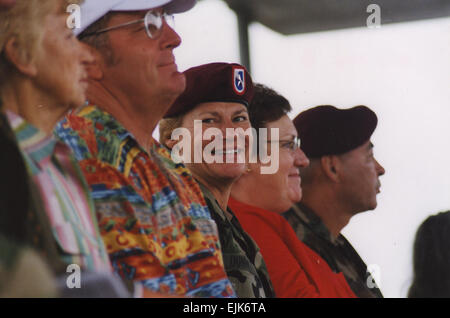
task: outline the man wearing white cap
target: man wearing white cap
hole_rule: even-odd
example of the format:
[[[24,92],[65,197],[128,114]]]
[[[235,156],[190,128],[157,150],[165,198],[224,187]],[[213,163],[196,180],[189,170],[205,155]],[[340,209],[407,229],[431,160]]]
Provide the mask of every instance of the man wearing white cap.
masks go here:
[[[173,163],[167,150],[152,138],[152,132],[173,102],[185,89],[185,76],[177,70],[173,50],[182,43],[180,37],[169,25],[172,19],[171,14],[187,11],[194,6],[196,0],[87,0],[81,7],[81,28],[75,30],[80,39],[87,44],[96,60],[87,66],[89,74],[88,85],[88,105],[68,115],[57,127],[56,134],[73,149],[85,175],[95,201],[100,230],[115,271],[124,277],[140,282],[149,289],[161,293],[205,297],[235,297],[234,292],[224,270],[216,224],[212,219],[198,185],[184,165]]]

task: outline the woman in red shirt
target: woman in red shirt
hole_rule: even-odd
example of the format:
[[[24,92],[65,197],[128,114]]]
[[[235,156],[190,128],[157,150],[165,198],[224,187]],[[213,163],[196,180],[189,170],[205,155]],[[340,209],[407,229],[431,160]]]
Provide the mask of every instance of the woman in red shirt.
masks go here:
[[[280,214],[288,209],[292,204],[301,200],[301,192],[299,168],[308,166],[309,161],[299,147],[299,142],[296,129],[287,114],[291,109],[289,102],[272,90],[262,85],[256,85],[254,98],[249,108],[250,119],[253,127],[258,131],[262,128],[268,128],[267,138],[259,132],[259,159],[257,163],[249,163],[247,171],[233,186],[229,206],[241,223],[243,227],[259,245],[268,269],[277,297],[356,297],[351,290],[342,273],[334,273],[323,259],[298,239],[293,229]],[[261,161],[261,154],[266,154],[271,160],[264,165]]]

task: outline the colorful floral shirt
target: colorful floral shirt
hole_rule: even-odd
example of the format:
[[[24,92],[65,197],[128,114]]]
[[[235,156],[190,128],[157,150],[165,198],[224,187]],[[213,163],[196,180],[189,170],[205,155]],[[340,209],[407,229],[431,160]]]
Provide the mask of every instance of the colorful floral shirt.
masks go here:
[[[56,128],[55,133],[72,148],[81,166],[90,187],[95,203],[101,232],[115,271],[126,278],[141,282],[145,287],[157,292],[203,297],[235,297],[230,281],[225,274],[216,225],[212,219],[198,185],[184,165],[173,162],[167,149],[154,140],[149,152],[142,149],[132,135],[113,117],[95,106],[88,106],[69,114]]]
[[[57,262],[61,261],[65,264],[76,264],[85,270],[111,272],[111,266],[102,240],[100,235],[92,201],[89,195],[89,190],[78,164],[71,151],[65,144],[46,134],[28,123],[24,119],[12,112],[8,111],[7,116],[10,125],[13,130],[29,174],[32,186],[36,191],[30,213],[29,219],[21,221],[35,224],[31,233],[27,233],[29,245],[39,245],[43,225],[49,224],[53,239],[60,257],[56,260],[48,259],[52,261]],[[34,221],[45,218],[45,222],[36,222]],[[39,250],[42,246],[36,246]]]

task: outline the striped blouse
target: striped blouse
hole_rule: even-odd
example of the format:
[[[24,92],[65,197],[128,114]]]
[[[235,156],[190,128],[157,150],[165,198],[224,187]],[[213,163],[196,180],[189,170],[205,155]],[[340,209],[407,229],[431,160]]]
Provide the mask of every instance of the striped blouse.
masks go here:
[[[41,203],[31,213],[44,213],[49,221],[54,240],[58,248],[60,259],[65,264],[77,264],[84,270],[111,272],[111,266],[97,224],[94,207],[87,185],[79,166],[70,149],[65,144],[46,134],[28,123],[24,119],[12,112],[8,111],[7,117],[14,132],[31,179],[38,191]],[[40,229],[36,228],[36,236]]]

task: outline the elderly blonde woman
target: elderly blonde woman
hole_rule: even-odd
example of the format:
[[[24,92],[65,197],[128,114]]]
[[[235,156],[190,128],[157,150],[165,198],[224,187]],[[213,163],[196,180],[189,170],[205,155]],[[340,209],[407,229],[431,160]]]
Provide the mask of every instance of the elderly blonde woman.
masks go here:
[[[54,138],[52,132],[55,124],[70,108],[82,105],[85,99],[86,80],[85,65],[92,58],[66,26],[67,17],[66,5],[79,1],[39,0],[17,0],[13,8],[0,12],[0,94],[4,109],[4,125],[9,125],[16,140],[27,170],[32,197],[30,207],[25,219],[11,211],[0,211],[0,233],[8,233],[7,225],[12,223],[21,229],[20,234],[13,238],[16,242],[34,247],[43,254],[55,273],[65,273],[68,265],[74,264],[83,270],[111,273],[111,267],[98,229],[92,202],[80,170],[70,151],[65,145]],[[17,198],[26,201],[28,197]]]
[[[273,289],[263,260],[258,247],[247,233],[243,229],[227,205],[232,185],[246,170],[245,157],[245,144],[239,145],[234,138],[227,138],[227,129],[240,129],[244,130],[251,128],[247,108],[253,94],[253,85],[251,77],[243,66],[236,64],[212,63],[191,68],[185,72],[187,87],[184,93],[178,98],[160,123],[160,142],[173,150],[173,157],[180,156],[199,183],[212,216],[218,227],[224,261],[225,269],[238,297],[274,297]],[[201,123],[201,134],[208,133],[208,129],[214,129],[217,134],[214,140],[200,140],[194,136],[199,136],[197,127]],[[177,128],[182,128],[189,133],[184,135],[187,140],[176,140]],[[200,161],[195,153],[201,153]],[[213,142],[215,147],[209,145]]]

